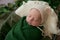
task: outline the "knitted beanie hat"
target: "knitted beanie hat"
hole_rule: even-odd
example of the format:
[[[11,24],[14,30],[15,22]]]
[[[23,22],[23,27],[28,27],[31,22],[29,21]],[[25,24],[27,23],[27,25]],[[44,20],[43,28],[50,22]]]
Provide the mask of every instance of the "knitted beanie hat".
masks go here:
[[[23,16],[27,16],[29,12],[32,8],[35,8],[39,10],[41,14],[42,19],[41,23],[43,23],[44,20],[45,22],[47,15],[47,13],[45,13],[46,8],[50,5],[46,2],[42,1],[28,1],[27,3],[23,3],[23,5],[18,8],[15,12],[16,14],[22,17]]]

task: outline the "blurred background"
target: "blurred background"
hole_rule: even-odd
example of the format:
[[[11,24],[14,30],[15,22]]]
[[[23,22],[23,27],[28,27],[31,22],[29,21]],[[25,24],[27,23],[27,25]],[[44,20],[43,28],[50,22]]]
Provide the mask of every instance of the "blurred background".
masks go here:
[[[14,13],[15,10],[22,5],[23,1],[28,2],[26,1],[31,1],[29,0],[0,0],[0,40],[4,40],[4,39],[6,35],[12,27],[13,25],[17,23],[20,17]],[[59,21],[58,24],[59,29],[60,27],[60,0],[38,0],[41,1],[45,1],[49,3],[49,4],[55,11],[58,16]],[[57,35],[56,38],[56,40],[59,40],[60,38],[60,36]],[[33,0],[33,1],[34,1],[35,0]]]

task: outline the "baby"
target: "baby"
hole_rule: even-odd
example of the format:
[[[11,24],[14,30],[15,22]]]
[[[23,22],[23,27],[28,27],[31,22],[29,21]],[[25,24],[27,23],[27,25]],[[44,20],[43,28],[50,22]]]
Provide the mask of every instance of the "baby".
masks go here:
[[[47,2],[41,1],[27,1],[29,2],[25,3],[16,10],[15,13],[21,16],[22,17],[19,21],[11,30],[7,35],[5,39],[6,40],[41,40],[46,36],[50,37],[52,40],[52,34],[59,34],[60,31],[57,27],[58,18],[56,14],[52,8],[51,8]],[[46,40],[48,40],[47,38]],[[44,28],[41,28],[42,27]],[[42,36],[42,34],[43,34],[43,35]],[[44,36],[44,37],[43,38],[43,36]],[[45,40],[45,39],[44,38],[44,40]]]

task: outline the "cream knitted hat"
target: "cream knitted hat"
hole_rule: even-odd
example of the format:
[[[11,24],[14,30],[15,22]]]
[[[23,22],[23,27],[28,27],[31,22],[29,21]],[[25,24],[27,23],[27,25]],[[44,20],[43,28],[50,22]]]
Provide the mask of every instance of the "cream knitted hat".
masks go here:
[[[16,14],[22,17],[23,16],[27,16],[29,12],[32,8],[34,8],[38,9],[41,13],[42,19],[41,23],[43,23],[43,20],[44,22],[47,16],[47,13],[45,13],[45,9],[50,5],[46,2],[42,1],[28,1],[27,3],[23,3],[23,5],[18,8],[15,12]]]

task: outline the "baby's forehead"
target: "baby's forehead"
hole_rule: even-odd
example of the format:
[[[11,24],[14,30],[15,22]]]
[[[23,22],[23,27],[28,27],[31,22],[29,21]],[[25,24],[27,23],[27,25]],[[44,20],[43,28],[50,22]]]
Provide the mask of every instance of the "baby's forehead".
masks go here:
[[[39,10],[35,8],[32,8],[29,13],[33,15],[37,15],[38,16],[39,15],[40,17],[40,13],[41,14]]]

